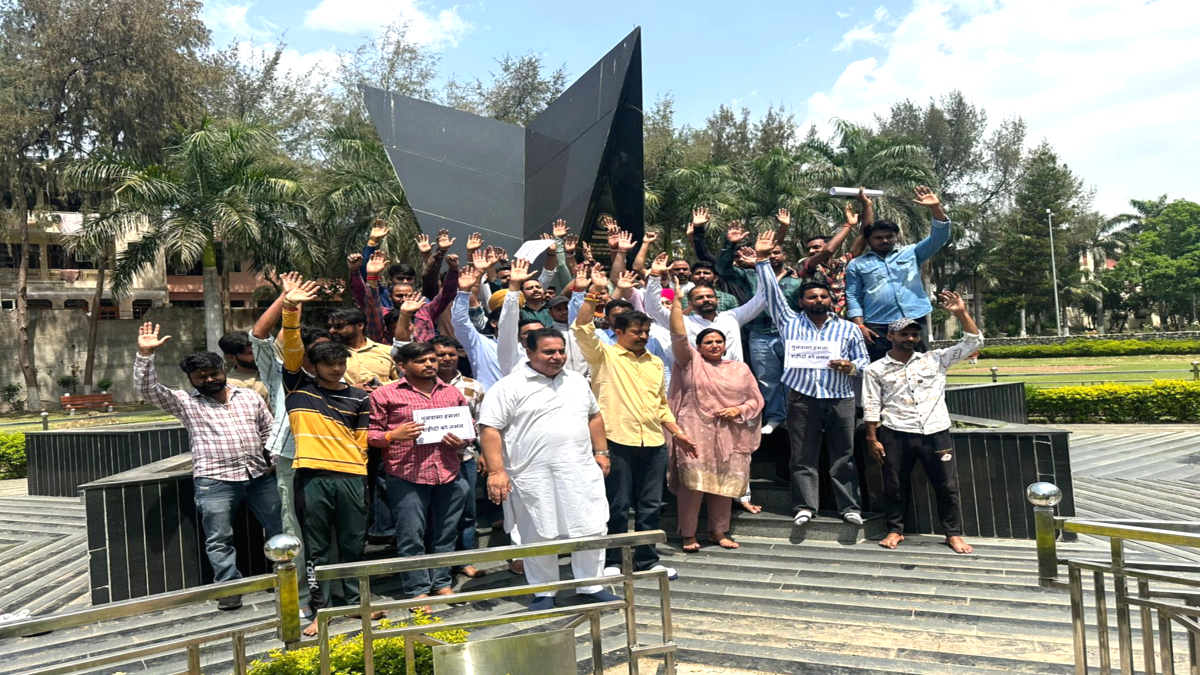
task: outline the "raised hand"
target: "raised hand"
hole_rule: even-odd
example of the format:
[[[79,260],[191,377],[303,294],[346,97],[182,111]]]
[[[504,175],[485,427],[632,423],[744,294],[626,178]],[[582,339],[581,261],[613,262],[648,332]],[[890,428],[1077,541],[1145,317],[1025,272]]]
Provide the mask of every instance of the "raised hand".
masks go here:
[[[321,286],[315,281],[308,281],[289,291],[285,297],[285,303],[294,305],[298,305],[316,300]]]
[[[483,246],[483,239],[481,233],[476,232],[469,235],[466,246],[468,253],[472,253],[479,249]]]
[[[966,312],[966,306],[965,301],[960,294],[952,291],[943,291],[938,294],[941,307],[946,310],[954,314]]]
[[[865,205],[870,203],[870,199],[866,196],[864,187],[860,187],[859,192],[856,198],[859,202]]]
[[[460,263],[459,256],[456,254],[448,254],[445,259],[447,266],[449,270],[458,270]]]
[[[508,254],[505,248],[499,247],[495,247],[496,258],[497,262],[502,262],[508,260]]]
[[[637,242],[634,241],[632,233],[625,231],[620,231],[619,233],[616,250],[619,252],[627,252],[633,249]]]
[[[403,300],[400,306],[400,311],[410,315],[414,314],[422,308],[426,303],[426,299],[419,293],[413,293],[403,295]]]
[[[388,261],[382,251],[377,250],[372,255],[366,266],[366,270],[368,277],[373,276],[379,276],[388,265]]]
[[[510,287],[520,289],[525,281],[533,277],[533,274],[529,271],[530,263],[527,259],[517,258],[512,262],[510,274]]]
[[[747,267],[753,267],[757,261],[755,250],[749,247],[743,246],[738,249],[737,253],[738,261]]]
[[[661,253],[655,257],[651,264],[650,275],[662,277],[668,273],[670,268],[668,262],[670,257],[665,253]]]
[[[615,250],[618,244],[620,233],[620,231],[615,221],[610,216],[604,216],[601,220],[601,224],[606,228],[607,234],[607,242],[610,250]]]
[[[387,237],[390,232],[390,228],[383,219],[377,218],[373,223],[373,225],[370,231],[369,239],[372,241],[377,242]]]
[[[364,259],[360,253],[354,253],[347,256],[347,262],[348,270],[352,273],[358,272],[363,267]]]
[[[488,252],[480,251],[475,251],[472,257],[472,263],[475,269],[479,270],[481,272],[485,272],[490,268],[495,265],[495,261],[494,252],[489,250]],[[491,257],[489,261],[489,253],[491,253]]]
[[[780,225],[787,226],[791,224],[791,216],[789,210],[785,208],[779,208],[775,215],[775,218]]]
[[[146,322],[139,329],[137,340],[138,349],[140,354],[144,356],[150,356],[159,347],[171,339],[170,335],[159,337],[159,333],[160,329],[159,325]]]
[[[931,209],[936,206],[940,206],[940,201],[936,194],[929,188],[924,186],[919,186],[913,189],[917,197],[913,201],[914,203]]]
[[[632,271],[625,271],[620,276],[616,284],[616,288],[628,291],[633,289],[638,279],[637,273]]]
[[[437,244],[439,249],[445,251],[451,248],[456,241],[456,238],[450,237],[448,230],[443,228],[438,231]]]
[[[557,247],[556,242],[553,236],[549,234],[544,233],[539,236],[542,241],[549,241],[550,243],[546,251],[548,256],[554,256],[557,251]]]
[[[844,206],[845,219],[847,225],[854,226],[858,224],[858,216],[855,212],[852,204],[848,200]]]
[[[643,245],[648,246],[656,242],[660,234],[657,231],[646,229],[643,235]]]
[[[430,255],[432,252],[432,244],[428,235],[426,234],[420,234],[415,239],[420,255],[424,257]]]
[[[578,244],[578,238],[574,234],[569,234],[564,237],[564,251],[568,257],[574,257]]]
[[[602,266],[597,265],[592,268],[591,275],[591,281],[593,286],[597,288],[597,290],[606,290],[608,287],[608,276]]]
[[[709,208],[701,206],[694,209],[692,213],[692,218],[690,222],[690,227],[703,227],[710,222]],[[692,232],[689,229],[689,234]]]
[[[559,219],[554,222],[552,231],[555,238],[562,239],[566,237],[569,233],[565,219]]]
[[[595,260],[591,245],[587,241],[581,242],[583,248],[585,261],[594,262]]]
[[[736,244],[742,242],[748,235],[747,231],[744,229],[742,221],[738,220],[735,220],[728,225],[726,232],[726,237],[729,242]]]
[[[461,270],[460,269],[458,283],[460,291],[469,292],[476,286],[480,278],[480,271],[473,267],[468,267]]]
[[[280,274],[281,290],[281,294],[285,296],[287,292],[303,283],[304,279],[302,275],[293,271]]]
[[[590,282],[591,262],[585,261],[576,265],[575,290],[578,292],[586,291]]]
[[[775,238],[775,232],[771,230],[767,230],[759,234],[755,242],[755,251],[760,259],[764,259],[768,257],[776,245]]]

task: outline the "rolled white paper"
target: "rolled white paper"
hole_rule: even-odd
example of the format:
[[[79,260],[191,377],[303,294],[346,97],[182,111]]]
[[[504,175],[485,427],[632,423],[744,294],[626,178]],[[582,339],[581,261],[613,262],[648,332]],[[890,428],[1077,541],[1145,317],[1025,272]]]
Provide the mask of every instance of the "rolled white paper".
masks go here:
[[[829,191],[830,196],[839,197],[857,197],[859,193],[859,188],[839,187],[831,187]],[[865,189],[864,193],[867,198],[877,198],[885,196],[883,190]]]

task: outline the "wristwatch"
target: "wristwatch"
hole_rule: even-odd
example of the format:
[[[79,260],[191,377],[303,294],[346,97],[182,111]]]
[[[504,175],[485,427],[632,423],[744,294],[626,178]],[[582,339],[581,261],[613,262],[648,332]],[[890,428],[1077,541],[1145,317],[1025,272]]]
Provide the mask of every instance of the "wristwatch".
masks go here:
[[[595,452],[592,454],[599,457],[610,457],[611,455],[610,451],[606,450]]]

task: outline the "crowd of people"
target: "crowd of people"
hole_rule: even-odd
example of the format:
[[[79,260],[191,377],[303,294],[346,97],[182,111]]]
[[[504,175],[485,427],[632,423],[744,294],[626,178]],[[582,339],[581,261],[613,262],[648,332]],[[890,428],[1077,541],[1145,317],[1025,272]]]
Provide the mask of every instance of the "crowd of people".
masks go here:
[[[932,307],[920,267],[949,240],[949,221],[933,191],[917,188],[914,202],[930,210],[930,235],[912,245],[900,246],[898,225],[874,218],[872,203],[861,193],[835,235],[804,240],[793,264],[787,250],[790,213],[778,210],[778,227],[753,235],[738,221],[726,225],[724,246],[715,256],[707,245],[708,209],[696,208],[687,229],[696,260],[647,255],[657,233],[646,231],[641,242],[604,217],[612,262],[607,268],[559,220],[544,238],[545,260],[540,270],[471,234],[461,260],[447,231],[417,239],[424,270],[388,262],[379,247],[389,230],[377,222],[365,250],[348,258],[354,306],[332,310],[323,326],[305,325],[304,307],[318,298],[319,284],[292,272],[281,275],[281,293],[249,331],[230,332],[219,343],[224,355],[196,351],[179,363],[193,389],[172,390],[157,381],[153,352],[170,338],[149,322],[140,328],[134,381],[141,398],[180,418],[190,434],[196,501],[216,581],[238,578],[231,518],[243,501],[269,535],[285,532],[302,538],[308,566],[360,560],[368,543],[391,544],[399,557],[475,548],[476,521],[484,516],[520,544],[619,533],[635,530],[659,530],[664,488],[676,495],[683,552],[699,551],[699,513],[706,504],[708,541],[727,550],[739,547],[729,534],[733,507],[758,512],[750,491],[750,458],[767,434],[787,433],[794,524],[800,528],[818,516],[821,452],[826,452],[836,516],[852,524],[864,523],[853,434],[861,416],[869,455],[881,465],[888,534],[879,544],[894,549],[902,542],[910,476],[918,461],[934,488],[947,545],[961,554],[972,551],[961,532],[955,461],[943,393],[947,367],[977,351],[983,339],[957,293],[943,292],[940,301],[962,326],[962,343],[930,352],[923,341]],[[486,571],[469,567],[404,573],[400,582],[408,598],[453,594],[453,575],[480,576]],[[359,602],[357,585],[350,579],[336,588],[301,583],[301,610]],[[575,579],[620,575],[619,549],[572,554]],[[532,585],[559,580],[554,555],[513,562]],[[635,549],[634,569],[677,572],[663,565],[653,544]],[[616,600],[601,584],[576,589],[588,601]],[[541,593],[530,609],[553,608],[554,593]],[[239,596],[220,600],[223,610],[240,607]],[[487,501],[475,500],[478,481],[485,482]]]

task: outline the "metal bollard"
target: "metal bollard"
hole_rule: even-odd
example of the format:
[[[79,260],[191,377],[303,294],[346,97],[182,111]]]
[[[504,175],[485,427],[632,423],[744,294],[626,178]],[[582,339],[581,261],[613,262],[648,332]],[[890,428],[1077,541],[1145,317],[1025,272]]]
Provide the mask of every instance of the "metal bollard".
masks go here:
[[[49,430],[49,413],[43,410],[40,414],[42,429],[45,430]]]
[[[278,638],[290,648],[301,639],[301,631],[299,609],[298,576],[297,566],[294,560],[301,554],[302,544],[298,538],[287,534],[280,534],[272,537],[264,544],[264,551],[267,557],[275,563],[274,569],[278,577],[277,600],[277,610],[279,617],[279,625]]]
[[[1193,361],[1191,362],[1193,377],[1193,381],[1200,381],[1200,361]]]
[[[1058,561],[1056,549],[1056,534],[1054,520],[1054,507],[1061,502],[1062,496],[1061,490],[1051,482],[1036,482],[1026,488],[1026,498],[1034,507],[1037,553],[1040,585],[1046,586],[1058,579]]]
[[[998,382],[998,367],[990,367],[991,375],[992,382],[994,383]]]

